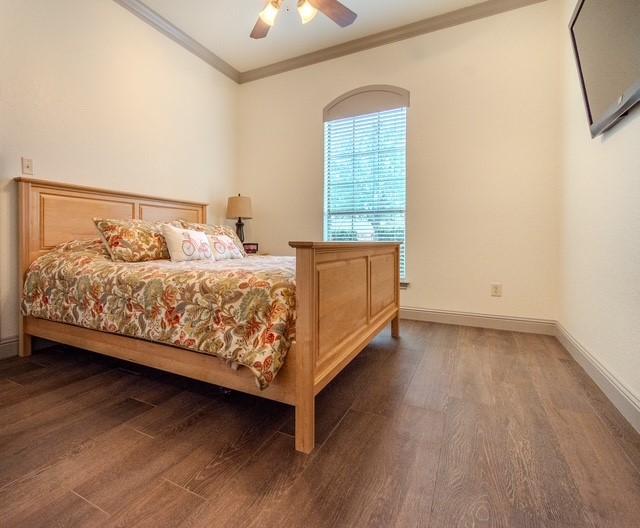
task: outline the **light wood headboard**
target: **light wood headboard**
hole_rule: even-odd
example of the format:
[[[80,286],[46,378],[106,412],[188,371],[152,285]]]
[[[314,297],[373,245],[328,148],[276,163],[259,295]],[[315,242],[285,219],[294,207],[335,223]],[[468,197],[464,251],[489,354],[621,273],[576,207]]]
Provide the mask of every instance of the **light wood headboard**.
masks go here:
[[[142,219],[150,221],[166,221],[180,219],[200,223],[206,223],[207,204],[199,202],[178,201],[141,195],[27,178],[17,178],[19,190],[19,243],[21,280],[31,262],[57,245],[70,240],[95,239],[98,235],[93,221],[94,217],[121,219]]]

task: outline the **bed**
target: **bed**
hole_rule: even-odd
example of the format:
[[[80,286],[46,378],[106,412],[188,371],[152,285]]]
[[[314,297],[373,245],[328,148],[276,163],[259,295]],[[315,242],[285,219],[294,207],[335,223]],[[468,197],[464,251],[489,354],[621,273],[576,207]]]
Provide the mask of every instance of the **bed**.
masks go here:
[[[96,239],[92,217],[206,223],[207,204],[172,200],[18,177],[20,211],[19,222],[20,292],[27,277],[27,293],[21,301],[29,314],[21,318],[20,356],[31,355],[31,337],[40,337],[289,404],[295,407],[295,447],[306,454],[314,449],[315,396],[389,323],[393,336],[399,336],[399,245],[395,243],[353,243],[291,242],[297,257],[250,257],[235,262],[208,264],[157,262],[129,265],[112,263]],[[246,280],[259,281],[272,295],[264,300],[269,307],[263,318],[264,328],[234,330],[234,325],[246,325],[246,320],[225,320],[224,312],[201,310],[195,305],[208,303],[191,295],[180,306],[192,306],[180,314],[161,312],[162,295],[181,295],[180,284],[206,284],[207,295],[224,281],[226,292],[238,289],[232,300],[241,304],[240,284],[246,288]],[[124,285],[137,291],[155,279],[149,299],[121,293]],[[106,288],[111,295],[107,306],[97,306],[88,293]],[[143,321],[143,312],[155,311],[154,298],[159,304],[161,327],[151,318],[144,321],[144,332],[137,321]],[[50,310],[49,298],[43,298],[43,290],[53,294],[65,309]],[[70,298],[83,299],[85,311],[71,307]],[[57,292],[46,279],[55,275],[62,286]],[[201,322],[214,317],[217,325],[194,324],[193,316]],[[101,317],[104,309],[110,310],[110,318]],[[27,276],[30,265],[40,257],[32,270]]]

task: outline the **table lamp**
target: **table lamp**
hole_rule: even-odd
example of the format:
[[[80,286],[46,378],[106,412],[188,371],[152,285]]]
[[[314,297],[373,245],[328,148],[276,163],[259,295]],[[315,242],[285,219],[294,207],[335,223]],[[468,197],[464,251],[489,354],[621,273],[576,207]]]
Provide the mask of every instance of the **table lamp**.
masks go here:
[[[227,219],[237,219],[236,226],[236,232],[241,242],[244,242],[244,226],[243,219],[252,219],[252,211],[251,198],[238,194],[238,196],[229,197],[227,207]]]

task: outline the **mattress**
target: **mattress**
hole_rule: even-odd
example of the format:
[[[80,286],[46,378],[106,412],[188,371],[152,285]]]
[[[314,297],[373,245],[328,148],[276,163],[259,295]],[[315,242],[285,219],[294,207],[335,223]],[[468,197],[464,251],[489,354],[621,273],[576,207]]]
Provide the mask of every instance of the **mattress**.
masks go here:
[[[250,369],[261,389],[268,387],[283,364],[295,335],[295,258],[258,256],[222,261],[198,261],[175,263],[167,260],[133,263],[112,261],[100,240],[68,242],[41,256],[32,263],[25,277],[22,310],[25,315],[175,346],[215,356]]]

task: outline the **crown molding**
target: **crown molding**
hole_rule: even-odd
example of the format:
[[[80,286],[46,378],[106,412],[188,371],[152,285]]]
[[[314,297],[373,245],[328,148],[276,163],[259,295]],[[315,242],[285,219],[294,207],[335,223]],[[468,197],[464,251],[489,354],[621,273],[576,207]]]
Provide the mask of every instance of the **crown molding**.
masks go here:
[[[235,82],[240,83],[241,73],[228,63],[204,46],[149,7],[139,0],[113,0],[126,9],[154,28],[173,40],[184,48],[200,58],[217,70]]]
[[[403,26],[374,34],[358,39],[265,66],[240,73],[240,83],[246,83],[270,76],[322,62],[422,35],[498,14],[530,5],[543,2],[547,0],[487,0],[487,1],[443,14],[425,19]]]
[[[545,2],[547,0],[487,0],[483,2],[396,28],[381,32],[261,67],[242,72],[238,70],[139,0],[113,0],[144,21],[182,46],[237,83],[242,84],[307,66],[411,38],[432,32],[488,17],[534,4]]]

